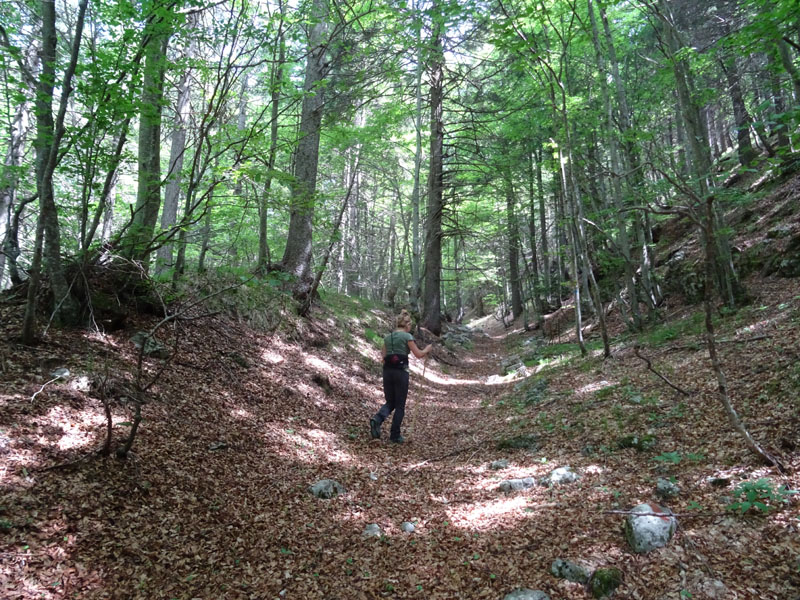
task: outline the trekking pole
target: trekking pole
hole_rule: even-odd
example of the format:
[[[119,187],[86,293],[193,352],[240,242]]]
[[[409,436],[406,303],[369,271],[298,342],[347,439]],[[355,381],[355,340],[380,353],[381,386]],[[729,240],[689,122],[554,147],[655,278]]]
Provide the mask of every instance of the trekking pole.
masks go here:
[[[429,354],[426,354],[424,361],[423,371],[422,376],[423,379],[425,379],[425,374],[427,366],[428,358],[429,358]]]

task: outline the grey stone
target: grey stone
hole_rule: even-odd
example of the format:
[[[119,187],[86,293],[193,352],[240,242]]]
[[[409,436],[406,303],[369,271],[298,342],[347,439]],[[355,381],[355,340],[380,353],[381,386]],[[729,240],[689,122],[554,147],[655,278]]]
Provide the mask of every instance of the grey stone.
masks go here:
[[[167,359],[170,355],[170,351],[147,332],[140,331],[132,336],[131,341],[140,350],[144,344],[144,355],[160,359]]]
[[[383,535],[383,533],[379,525],[375,524],[368,524],[362,533],[362,537],[365,538],[379,537]]]
[[[679,495],[681,491],[680,487],[676,484],[664,478],[658,478],[655,492],[657,496],[663,500],[671,499]]]
[[[545,592],[525,588],[516,590],[508,594],[504,598],[504,600],[550,600],[550,598]]]
[[[328,479],[323,479],[309,486],[309,491],[316,497],[324,499],[328,499],[336,497],[337,495],[345,493],[345,488],[340,484],[334,480]]]
[[[55,369],[51,373],[51,377],[59,379],[64,379],[70,375],[69,369],[63,367]]]
[[[517,479],[512,479],[501,482],[499,486],[500,491],[507,492],[527,490],[535,486],[535,480],[530,477]]]
[[[558,485],[572,483],[578,480],[581,477],[571,469],[569,465],[564,467],[560,467],[554,470],[548,475],[541,480],[541,484],[547,486]]]
[[[413,533],[415,530],[415,525],[412,523],[407,521],[402,523],[400,527],[403,532],[408,533]]]
[[[490,465],[490,468],[494,470],[499,470],[507,468],[509,465],[508,459],[501,459],[493,461]]]
[[[552,564],[550,570],[551,574],[558,578],[565,579],[569,581],[584,584],[588,582],[590,577],[589,571],[583,566],[568,560],[556,559]]]
[[[633,552],[642,554],[658,548],[666,546],[676,531],[677,521],[670,511],[654,503],[644,503],[634,507],[626,518],[625,525],[625,536]],[[634,513],[646,513],[641,515]]]

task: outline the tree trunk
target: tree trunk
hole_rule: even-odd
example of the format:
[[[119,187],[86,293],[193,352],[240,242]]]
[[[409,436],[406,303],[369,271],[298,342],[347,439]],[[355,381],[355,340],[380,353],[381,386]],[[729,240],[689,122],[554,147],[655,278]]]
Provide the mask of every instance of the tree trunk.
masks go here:
[[[319,152],[319,145],[325,93],[325,87],[322,83],[328,69],[325,59],[327,46],[326,31],[327,5],[324,0],[313,0],[312,17],[314,21],[309,34],[307,58],[304,83],[304,93],[299,130],[299,139],[296,153],[295,178],[291,193],[290,208],[290,220],[286,246],[282,261],[283,269],[296,278],[293,288],[296,297],[303,300],[309,292],[312,284],[311,271],[313,222]]]
[[[67,281],[61,256],[60,228],[54,194],[53,178],[58,159],[60,144],[65,132],[64,123],[68,102],[72,89],[72,80],[77,64],[88,0],[80,0],[70,59],[67,65],[60,85],[61,91],[58,114],[53,118],[52,105],[55,76],[57,40],[55,2],[42,0],[42,47],[41,62],[42,68],[37,86],[36,105],[37,134],[36,139],[36,179],[40,210],[40,228],[44,236],[41,256],[46,268],[53,296],[55,323],[74,324],[79,321],[79,306],[72,297],[70,286]],[[38,277],[31,280],[33,291],[28,297],[28,302],[35,302],[38,284]],[[35,307],[28,306],[25,311],[35,316]],[[27,335],[28,324],[24,327]]]
[[[283,24],[281,20],[279,27],[277,44],[278,48],[278,58],[271,75],[271,101],[270,140],[266,178],[262,200],[259,207],[259,251],[257,269],[264,272],[269,266],[270,256],[268,242],[267,219],[271,189],[277,153],[278,137],[278,123],[280,103],[280,96],[282,89],[285,58],[285,41],[282,29]]]
[[[530,212],[528,224],[531,251],[532,283],[532,293],[531,293],[535,315],[535,323],[539,322],[543,314],[541,295],[540,272],[538,255],[535,210],[536,202],[538,195],[543,193],[541,186],[534,188],[534,180],[537,174],[540,183],[541,169],[538,159],[534,164],[534,155],[532,151],[528,156],[529,160],[529,208]]]
[[[142,262],[143,267],[147,272],[151,247],[161,203],[161,128],[168,41],[170,36],[169,23],[158,16],[153,16],[145,29],[145,36],[149,36],[144,49],[145,60],[142,83],[138,149],[138,174],[137,197],[133,219],[127,241],[127,254],[129,258]],[[156,0],[153,7],[153,13],[172,10],[172,5],[166,4],[164,0]]]
[[[507,223],[508,247],[509,281],[511,293],[511,302],[512,320],[516,319],[522,314],[523,306],[522,300],[521,281],[519,270],[519,233],[518,224],[516,220],[515,202],[513,186],[509,173],[505,178],[506,211]]]
[[[740,164],[745,167],[750,166],[757,156],[752,146],[750,138],[750,127],[752,119],[748,113],[745,104],[741,86],[741,80],[735,56],[726,61],[720,59],[720,65],[727,81],[729,94],[732,102],[738,147],[737,152]]]
[[[420,197],[422,154],[422,90],[423,52],[421,35],[422,27],[418,27],[416,40],[418,47],[415,74],[415,141],[414,178],[411,201],[412,206],[411,229],[412,233],[411,280],[411,292],[410,302],[413,312],[420,314],[421,280],[420,266],[421,258],[420,231]],[[419,2],[416,2],[415,10],[419,13]]]
[[[588,6],[594,44],[596,60],[600,74],[600,86],[606,114],[606,132],[608,141],[612,172],[611,193],[617,232],[616,246],[624,262],[624,273],[625,285],[629,301],[632,320],[628,325],[633,330],[640,331],[642,327],[642,321],[639,309],[639,302],[638,293],[635,281],[634,266],[632,259],[628,225],[625,218],[623,194],[621,182],[622,178],[622,167],[620,163],[619,148],[616,135],[616,128],[611,100],[607,82],[606,65],[600,44],[598,27],[594,13],[593,0],[588,0]],[[607,41],[611,43],[609,31]]]
[[[191,69],[187,67],[182,74],[177,86],[177,101],[174,126],[172,136],[163,207],[160,224],[162,234],[168,237],[157,250],[155,273],[163,273],[173,267],[173,248],[172,239],[174,235],[173,229],[176,225],[181,192],[183,164],[186,147],[187,124],[189,116],[191,92],[190,81]],[[190,60],[194,57],[195,43],[191,38],[184,56]],[[193,28],[196,22],[196,16],[192,15],[188,20],[187,26]]]
[[[9,126],[8,145],[2,171],[0,175],[0,249],[4,250],[0,254],[0,289],[2,289],[7,258],[5,248],[12,247],[8,238],[12,222],[17,193],[17,188],[25,143],[30,127],[30,103],[26,101],[19,105]]]
[[[442,222],[444,202],[443,193],[443,87],[444,59],[440,7],[437,0],[433,2],[434,20],[436,24],[431,43],[430,90],[430,169],[428,179],[428,200],[426,226],[424,293],[422,319],[421,325],[436,335],[441,334],[441,310]]]
[[[691,77],[688,64],[678,55],[682,46],[666,0],[660,0],[661,11],[658,15],[662,22],[669,55],[672,65],[682,114],[691,151],[694,173],[699,191],[699,198],[704,199],[709,196],[711,169],[710,153],[705,142],[707,138],[700,116],[700,110],[695,101],[691,86]],[[716,222],[718,229],[715,238],[717,245],[715,254],[717,261],[716,270],[720,285],[720,289],[724,294],[727,305],[732,309],[746,295],[733,267],[729,241],[727,235],[720,233],[722,218],[717,208]]]

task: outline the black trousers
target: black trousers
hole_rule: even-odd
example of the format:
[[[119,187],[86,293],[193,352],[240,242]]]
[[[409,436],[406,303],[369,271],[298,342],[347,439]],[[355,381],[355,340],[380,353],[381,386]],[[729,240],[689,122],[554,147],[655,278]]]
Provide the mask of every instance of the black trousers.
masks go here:
[[[383,388],[385,399],[385,403],[373,417],[380,425],[387,419],[392,412],[394,412],[391,426],[390,439],[395,440],[399,438],[401,425],[404,417],[406,400],[407,399],[409,384],[409,372],[404,369],[390,368],[383,368]]]

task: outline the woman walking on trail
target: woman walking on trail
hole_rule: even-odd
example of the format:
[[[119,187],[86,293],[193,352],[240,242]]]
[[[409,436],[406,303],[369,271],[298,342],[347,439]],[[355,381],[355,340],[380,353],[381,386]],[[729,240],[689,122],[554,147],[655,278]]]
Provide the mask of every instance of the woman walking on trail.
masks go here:
[[[383,357],[383,387],[385,402],[378,412],[370,419],[370,433],[373,440],[381,437],[381,425],[394,410],[390,433],[390,442],[401,443],[405,440],[400,434],[400,430],[405,411],[405,406],[409,384],[408,356],[410,351],[416,358],[424,358],[431,350],[433,346],[429,345],[424,349],[420,351],[411,333],[412,322],[409,314],[404,308],[395,320],[395,330],[385,337],[382,351]]]

